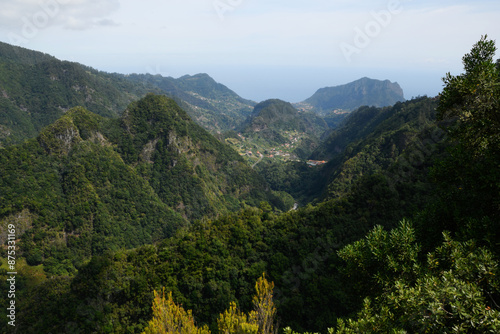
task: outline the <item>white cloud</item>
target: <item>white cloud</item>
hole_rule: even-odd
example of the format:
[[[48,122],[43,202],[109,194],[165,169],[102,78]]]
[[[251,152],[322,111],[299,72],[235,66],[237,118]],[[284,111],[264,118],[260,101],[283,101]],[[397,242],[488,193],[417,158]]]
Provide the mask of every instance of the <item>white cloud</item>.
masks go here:
[[[20,0],[12,1],[3,0],[0,7],[0,28],[17,34],[22,33],[23,27],[26,31],[30,28],[42,29],[54,26],[63,26],[64,28],[82,30],[101,25],[103,21],[108,25],[113,25],[108,16],[118,10],[120,6],[119,0]]]

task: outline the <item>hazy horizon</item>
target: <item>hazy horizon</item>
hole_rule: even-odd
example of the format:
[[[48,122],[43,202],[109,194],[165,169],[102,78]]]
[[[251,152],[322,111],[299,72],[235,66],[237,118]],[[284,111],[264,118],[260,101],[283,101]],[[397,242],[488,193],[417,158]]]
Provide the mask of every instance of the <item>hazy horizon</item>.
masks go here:
[[[47,53],[63,60],[75,61],[102,71],[124,73],[148,73],[176,77],[188,74],[206,73],[244,98],[259,101],[271,98],[278,98],[292,102],[299,102],[310,96],[319,88],[349,83],[362,77],[399,82],[407,99],[421,95],[436,96],[442,88],[441,78],[448,72],[459,74],[462,68],[461,57],[485,34],[495,41],[500,35],[500,2],[485,0],[473,2],[461,1],[443,1],[439,2],[403,0],[375,1],[362,0],[350,1],[278,1],[212,0],[166,1],[154,0],[136,2],[129,0],[26,0],[3,4],[0,10],[0,41]]]

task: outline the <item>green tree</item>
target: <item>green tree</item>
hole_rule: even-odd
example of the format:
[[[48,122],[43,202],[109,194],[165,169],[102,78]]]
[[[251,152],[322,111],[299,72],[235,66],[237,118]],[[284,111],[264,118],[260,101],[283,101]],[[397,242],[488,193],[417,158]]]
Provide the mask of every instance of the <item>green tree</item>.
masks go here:
[[[453,77],[449,72],[443,79],[445,87],[440,95],[440,99],[437,116],[439,120],[456,120],[450,130],[450,135],[461,142],[477,155],[482,155],[489,150],[493,149],[497,151],[500,143],[500,102],[498,98],[500,94],[500,80],[498,63],[494,63],[494,56],[497,49],[493,40],[488,40],[486,34],[473,47],[470,53],[466,54],[463,58],[465,73]]]
[[[343,249],[340,254],[344,260],[354,262],[350,267],[353,274],[370,268],[372,279],[378,283],[381,288],[375,296],[366,298],[356,320],[339,320],[336,333],[405,333],[409,332],[430,333],[497,333],[500,329],[500,316],[497,299],[499,291],[498,270],[498,262],[491,252],[484,248],[478,248],[473,241],[459,242],[452,239],[448,233],[444,233],[444,243],[433,252],[427,255],[426,261],[419,261],[418,246],[412,238],[414,234],[412,227],[405,223],[397,229],[389,233],[376,228],[368,234],[367,238]],[[400,256],[394,253],[396,240],[406,245],[397,247],[402,251]],[[414,275],[404,275],[406,266]]]
[[[339,251],[339,256],[346,262],[345,272],[348,276],[355,279],[355,288],[361,295],[370,296],[376,296],[396,279],[401,279],[410,280],[416,277],[420,271],[420,265],[418,259],[420,247],[416,242],[416,237],[411,224],[407,221],[403,220],[399,227],[389,232],[385,231],[382,226],[377,226],[367,234],[365,238],[355,242],[345,247]]]
[[[483,36],[463,58],[464,73],[456,76],[448,73],[444,79],[445,87],[440,96],[437,118],[448,133],[449,156],[437,164],[432,171],[433,178],[436,182],[438,199],[427,207],[423,215],[420,230],[422,235],[429,235],[433,243],[426,248],[435,247],[438,241],[434,239],[445,229],[462,240],[474,239],[487,246],[497,254],[500,254],[499,231],[498,222],[500,218],[500,125],[500,75],[498,63],[493,60],[497,49],[494,42]]]

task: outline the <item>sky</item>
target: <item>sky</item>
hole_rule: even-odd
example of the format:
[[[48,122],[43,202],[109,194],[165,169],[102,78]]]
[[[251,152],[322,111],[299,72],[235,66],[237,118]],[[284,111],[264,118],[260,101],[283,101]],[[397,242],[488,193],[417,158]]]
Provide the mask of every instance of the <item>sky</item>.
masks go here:
[[[443,87],[441,78],[448,72],[459,75],[463,68],[461,59],[482,36],[487,34],[489,38],[500,41],[500,0],[459,1],[393,0],[144,0],[0,0],[0,41],[47,53],[60,59],[78,62],[106,72],[131,73],[148,73],[176,77],[188,74],[206,73],[245,98],[260,101],[271,98],[278,98],[293,102],[303,101],[320,88],[345,84],[363,77],[398,82],[404,90],[406,99],[423,95],[436,96]]]

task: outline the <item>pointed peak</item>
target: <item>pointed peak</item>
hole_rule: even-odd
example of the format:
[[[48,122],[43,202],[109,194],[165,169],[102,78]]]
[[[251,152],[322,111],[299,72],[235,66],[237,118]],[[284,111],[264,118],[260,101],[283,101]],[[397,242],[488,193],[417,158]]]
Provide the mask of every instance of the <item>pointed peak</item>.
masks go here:
[[[93,113],[82,107],[74,107],[68,111],[56,121],[52,124],[44,128],[40,133],[37,139],[41,146],[49,153],[59,155],[67,155],[71,149],[75,144],[93,137],[99,132],[101,124],[105,118]]]
[[[185,111],[171,98],[169,98],[164,95],[158,95],[150,93],[138,101],[131,103],[123,115],[122,120],[129,131],[134,134],[146,131],[164,132],[169,128],[175,126],[180,122],[191,122],[191,119]]]
[[[48,126],[42,130],[37,138],[39,143],[48,153],[60,156],[68,154],[73,146],[83,140],[77,127],[74,123],[72,118],[70,117],[63,116],[54,123]]]
[[[263,110],[272,106],[278,107],[285,108],[289,110],[294,110],[296,111],[292,104],[283,100],[277,99],[268,99],[257,104],[254,108],[254,110],[253,114],[256,114]]]

